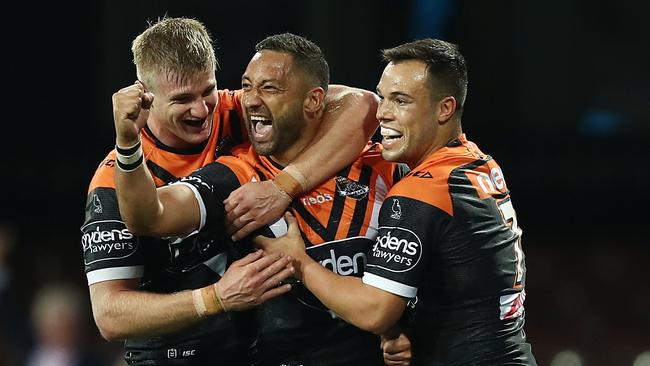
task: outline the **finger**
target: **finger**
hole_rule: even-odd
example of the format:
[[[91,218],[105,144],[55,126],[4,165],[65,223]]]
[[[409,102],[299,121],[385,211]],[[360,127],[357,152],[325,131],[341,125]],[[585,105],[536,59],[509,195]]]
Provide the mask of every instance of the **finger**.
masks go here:
[[[226,212],[229,212],[233,210],[239,205],[240,205],[245,197],[242,196],[235,191],[235,192],[232,192],[224,202]]]
[[[292,289],[290,284],[286,284],[281,286],[273,288],[265,292],[259,299],[263,302],[275,297],[279,296],[288,292]]]
[[[408,366],[410,365],[410,361],[397,361],[387,360],[385,359],[384,361],[385,365],[390,366]]]
[[[238,204],[233,206],[228,210],[226,212],[226,220],[230,222],[231,222],[243,215],[246,211]]]
[[[299,227],[296,218],[288,211],[287,211],[284,216],[288,226],[288,234],[296,235],[300,235]]]
[[[282,281],[292,276],[295,272],[293,267],[286,267],[274,276],[268,279],[264,282],[262,287],[265,291],[282,285]]]
[[[254,218],[247,214],[245,214],[229,222],[228,227],[231,231],[228,232],[229,236],[240,230],[248,224],[253,221],[254,221]]]
[[[254,262],[263,256],[264,251],[260,249],[247,255],[244,257],[234,262],[233,262],[231,266],[237,265],[242,266],[244,266]]]
[[[223,202],[225,205],[226,210],[228,211],[235,207],[238,203],[241,197],[240,193],[242,190],[242,186],[231,192],[229,195]]]
[[[270,266],[274,263],[279,260],[281,260],[284,255],[283,253],[276,253],[268,254],[267,252],[267,254],[256,260],[251,264],[253,264],[260,269],[256,272],[260,272]],[[283,259],[286,260],[286,258]]]
[[[142,94],[142,100],[141,107],[146,110],[150,109],[154,99],[154,94],[150,92],[149,92]]]
[[[261,222],[254,220],[249,222],[245,225],[237,230],[232,235],[232,241],[236,241],[240,240],[254,232],[256,230],[263,226],[262,222]]]
[[[410,354],[391,354],[385,353],[383,354],[384,360],[388,365],[390,361],[391,363],[389,364],[395,364],[400,365],[404,364],[408,365],[410,362]]]
[[[384,342],[383,351],[387,353],[393,353],[393,354],[405,351],[409,349],[409,344],[406,342],[401,341],[398,337],[398,339],[394,339]]]
[[[273,277],[284,269],[286,269],[288,264],[291,263],[291,257],[287,256],[279,257],[275,262],[269,264],[260,272],[260,276],[263,282],[264,282]]]

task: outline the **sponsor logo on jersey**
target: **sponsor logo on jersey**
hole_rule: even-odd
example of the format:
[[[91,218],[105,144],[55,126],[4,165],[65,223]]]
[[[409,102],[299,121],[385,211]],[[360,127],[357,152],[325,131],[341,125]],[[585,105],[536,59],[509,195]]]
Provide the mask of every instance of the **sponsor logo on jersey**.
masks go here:
[[[405,176],[408,177],[414,177],[418,178],[429,179],[433,178],[429,171],[411,171]]]
[[[204,181],[201,177],[197,176],[189,176],[181,178],[179,182],[184,182],[198,187],[199,185],[204,187],[212,192],[213,192],[213,187],[209,184]]]
[[[337,274],[346,276],[350,275],[357,276],[361,276],[364,270],[367,260],[366,253],[370,248],[373,242],[369,239],[364,237],[355,237],[331,242],[307,248],[308,254],[315,260],[319,262],[322,266]]]
[[[328,193],[323,193],[317,192],[317,194],[315,195],[304,197],[302,198],[302,202],[303,206],[309,206],[318,204],[322,204],[326,202],[332,201],[333,199],[332,195]]]
[[[330,257],[319,262],[322,266],[329,269],[333,272],[343,276],[352,275],[360,275],[365,267],[367,260],[365,253],[361,252],[357,253],[352,256],[344,255],[336,255],[334,249],[329,249]]]
[[[103,208],[101,202],[98,195],[95,193],[93,196],[92,200],[93,202],[93,211],[100,214],[103,212]]]
[[[390,217],[396,220],[400,220],[402,216],[402,212],[400,203],[398,199],[393,199],[393,202],[391,208],[392,213],[391,213]]]
[[[337,194],[344,197],[348,197],[356,200],[360,200],[366,197],[369,191],[369,186],[361,184],[357,182],[341,176],[338,176],[335,178],[336,182],[336,186]]]
[[[504,177],[502,172],[499,167],[493,167],[490,171],[489,175],[484,172],[478,173],[477,181],[480,187],[484,193],[488,194],[497,193],[496,191],[502,192],[506,190],[506,185]]]
[[[413,231],[399,227],[380,227],[379,229],[382,235],[378,236],[373,247],[372,256],[379,259],[381,264],[377,264],[376,266],[392,272],[403,272],[408,271],[415,267],[421,258],[422,252],[422,244],[420,239]]]
[[[104,159],[100,165],[104,166],[113,167],[115,166],[115,159]]]
[[[84,257],[87,265],[100,260],[123,258],[132,254],[135,250],[137,246],[137,240],[134,236],[125,226],[123,222],[116,220],[104,220],[93,222],[82,227],[82,238],[81,240],[84,253]]]

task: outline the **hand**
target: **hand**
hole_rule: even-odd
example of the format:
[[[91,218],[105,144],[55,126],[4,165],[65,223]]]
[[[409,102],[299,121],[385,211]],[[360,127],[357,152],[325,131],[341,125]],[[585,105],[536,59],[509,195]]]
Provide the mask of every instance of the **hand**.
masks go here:
[[[409,366],[412,358],[411,345],[410,341],[406,335],[402,332],[397,332],[391,333],[381,334],[381,347],[383,351],[383,355],[385,364],[391,366]]]
[[[226,230],[231,235],[233,241],[240,240],[262,226],[270,224],[279,219],[287,209],[291,201],[289,197],[278,189],[271,181],[265,181],[261,182],[251,182],[244,185],[231,193],[224,202],[226,213]]]
[[[293,266],[296,271],[294,277],[300,280],[302,279],[302,272],[301,267],[307,264],[311,258],[307,255],[305,244],[302,238],[297,221],[291,213],[288,212],[283,216],[287,223],[288,229],[287,234],[278,238],[269,238],[262,236],[256,236],[253,240],[254,244],[268,253],[283,253],[293,258],[297,263]]]
[[[149,113],[149,109],[154,99],[154,94],[147,92],[143,83],[137,80],[134,84],[124,88],[113,94],[112,100],[113,106],[113,113],[117,139],[117,144],[123,147],[128,147],[134,145],[139,140],[139,132],[146,124]]]
[[[260,304],[267,300],[290,291],[291,285],[281,285],[281,281],[291,276],[294,272],[290,257],[279,254],[264,255],[261,249],[233,263],[215,285],[224,307],[229,311],[235,311],[244,310]]]

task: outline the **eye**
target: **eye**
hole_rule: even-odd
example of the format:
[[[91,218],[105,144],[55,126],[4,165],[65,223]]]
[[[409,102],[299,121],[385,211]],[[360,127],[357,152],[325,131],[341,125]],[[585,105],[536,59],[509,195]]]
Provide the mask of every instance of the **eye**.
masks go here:
[[[213,93],[215,89],[215,87],[213,86],[205,90],[205,91],[202,95],[202,97],[206,97]]]
[[[265,85],[262,87],[262,91],[263,90],[270,93],[275,93],[279,91],[279,88],[274,85]]]
[[[408,103],[409,102],[402,98],[396,98],[395,101],[396,104],[402,106],[400,105],[404,105]]]
[[[248,82],[243,81],[241,85],[241,86],[244,91],[250,91],[251,89],[251,84]]]
[[[177,96],[179,97],[172,98],[171,101],[177,104],[184,104],[189,103],[192,99],[191,97],[187,96]]]

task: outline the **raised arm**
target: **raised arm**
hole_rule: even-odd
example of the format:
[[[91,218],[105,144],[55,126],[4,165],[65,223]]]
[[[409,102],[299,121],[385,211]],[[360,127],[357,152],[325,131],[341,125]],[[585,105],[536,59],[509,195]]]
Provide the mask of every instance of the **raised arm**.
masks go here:
[[[150,172],[144,165],[144,155],[140,140],[140,131],[146,123],[149,113],[148,109],[154,98],[153,94],[146,92],[143,84],[137,83],[120,90],[113,95],[113,112],[116,134],[116,165],[115,180],[120,212],[129,230],[137,234],[155,236],[167,236],[187,234],[198,228],[200,221],[200,213],[198,202],[190,188],[180,185],[162,187],[157,190]]]
[[[340,85],[331,85],[326,100],[325,112],[317,134],[311,144],[292,164],[287,167],[272,181],[245,184],[230,195],[224,202],[227,213],[228,229],[234,240],[239,240],[264,225],[270,224],[282,216],[292,199],[312,189],[326,179],[332,176],[356,159],[376,129],[378,124],[375,116],[378,100],[374,93],[361,89],[352,88]]]
[[[332,272],[311,258],[306,252],[305,246],[295,219],[291,214],[287,212],[285,219],[289,225],[288,233],[276,239],[271,239],[259,236],[254,242],[268,252],[282,252],[294,258],[294,266],[296,270],[296,276],[324,305],[346,321],[362,329],[381,335],[391,329],[393,325],[397,323],[405,308],[407,299],[366,284],[359,278],[352,276],[342,276]],[[350,301],[350,296],[354,296],[354,301]]]

